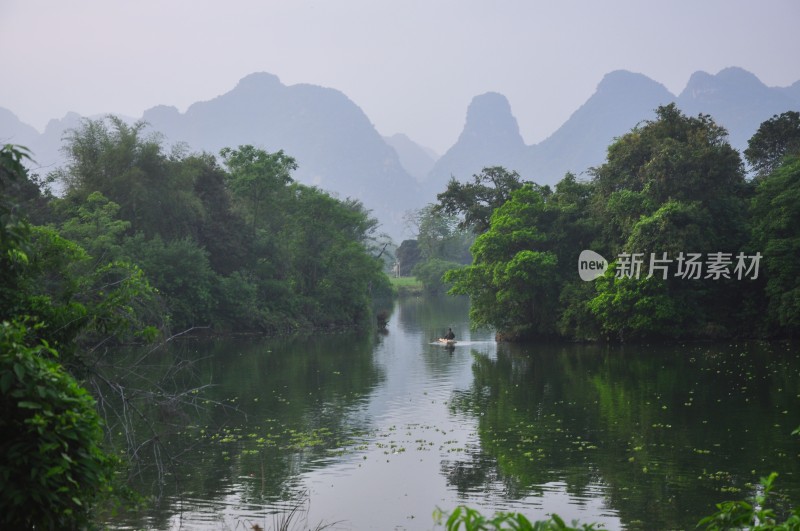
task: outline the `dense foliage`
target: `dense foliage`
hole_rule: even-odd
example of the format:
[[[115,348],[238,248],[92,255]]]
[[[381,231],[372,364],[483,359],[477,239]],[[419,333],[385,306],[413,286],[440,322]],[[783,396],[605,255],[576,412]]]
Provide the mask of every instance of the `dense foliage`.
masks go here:
[[[800,255],[800,211],[796,113],[786,113],[763,124],[749,145],[748,160],[761,172],[756,180],[747,181],[741,157],[727,142],[727,132],[708,116],[686,117],[673,104],[656,109],[657,118],[641,124],[609,146],[605,164],[592,170],[592,179],[582,182],[568,174],[553,190],[510,178],[494,184],[503,188],[493,195],[484,190],[471,196],[465,192],[486,180],[478,177],[468,186],[449,185],[435,210],[458,214],[480,233],[472,246],[473,264],[447,273],[444,280],[453,283],[452,293],[470,295],[473,324],[495,327],[501,339],[556,337],[575,339],[713,338],[738,336],[763,337],[795,334],[800,324],[800,271],[795,258]],[[606,274],[588,283],[577,275],[581,251],[592,250],[608,260]],[[487,224],[481,221],[489,210],[491,215]],[[486,197],[500,198],[493,205]]]
[[[377,223],[357,200],[339,200],[317,189],[295,183],[290,176],[297,163],[282,152],[271,154],[248,145],[221,151],[224,168],[209,154],[187,155],[182,147],[166,154],[158,136],[143,136],[144,123],[131,126],[113,117],[107,120],[87,120],[68,137],[65,148],[71,164],[50,177],[65,186],[63,197],[55,198],[24,167],[27,150],[9,145],[0,149],[0,430],[0,522],[10,528],[76,529],[89,526],[96,501],[111,491],[115,460],[103,451],[103,431],[95,400],[84,386],[91,386],[109,422],[108,407],[114,399],[122,400],[125,412],[113,425],[133,441],[133,424],[150,422],[150,415],[191,402],[193,394],[187,388],[173,394],[161,382],[138,375],[136,363],[126,367],[120,380],[103,360],[105,346],[123,341],[151,340],[177,328],[208,327],[220,330],[273,332],[370,324],[372,298],[391,293],[379,254],[370,252],[377,246]],[[145,445],[163,451],[158,430],[131,450],[131,460]],[[128,387],[127,379],[144,379],[159,392]],[[177,381],[177,367],[166,378]]]
[[[113,471],[113,461],[101,448],[103,436],[94,400],[59,364],[56,351],[43,342],[30,346],[26,327],[20,323],[1,322],[0,328],[0,431],[4,434],[0,441],[0,523],[6,529],[75,529],[87,524],[91,517],[92,502],[109,490]]]
[[[88,293],[86,283],[108,273],[104,268],[84,268],[85,251],[47,230],[32,229],[21,215],[14,199],[24,187],[25,170],[22,163],[27,154],[21,149],[7,145],[0,150],[0,306],[0,470],[0,523],[6,529],[79,529],[91,522],[93,503],[109,489],[113,460],[101,450],[103,436],[94,400],[64,368],[54,345],[60,345],[66,353],[75,354],[71,348],[77,337],[85,333],[108,332],[129,313],[122,299],[115,300],[120,290],[115,287]],[[127,284],[125,278],[118,278],[120,284]]]
[[[767,176],[777,169],[786,157],[800,155],[800,112],[794,111],[789,111],[778,115],[774,116],[760,125],[759,129],[748,142],[748,147],[743,154],[756,173],[757,177]]]
[[[451,215],[461,214],[462,218],[458,228],[475,230],[477,232],[483,232],[489,228],[492,211],[506,202],[514,191],[522,187],[522,183],[518,172],[511,172],[500,166],[485,167],[479,174],[474,175],[471,182],[461,183],[454,178],[449,181],[446,190],[437,196],[439,203],[434,208],[435,212]]]
[[[222,165],[210,154],[187,154],[184,146],[166,153],[158,135],[144,135],[145,123],[128,124],[113,116],[106,120],[87,120],[66,139],[65,150],[71,163],[55,176],[67,186],[63,198],[52,201],[51,224],[61,235],[83,246],[93,260],[113,260],[136,264],[160,294],[172,328],[211,327],[218,329],[272,332],[310,328],[349,326],[366,322],[371,296],[389,294],[388,282],[371,250],[378,245],[377,223],[359,201],[337,199],[320,190],[293,182],[291,175],[298,163],[283,152],[269,153],[249,145],[221,150]]]

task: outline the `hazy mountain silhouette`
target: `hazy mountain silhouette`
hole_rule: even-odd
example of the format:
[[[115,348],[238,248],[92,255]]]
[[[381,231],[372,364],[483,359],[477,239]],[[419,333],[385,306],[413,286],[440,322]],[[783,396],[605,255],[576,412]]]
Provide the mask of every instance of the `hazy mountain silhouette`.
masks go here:
[[[664,86],[641,74],[618,70],[605,75],[592,96],[553,134],[538,144],[529,147],[518,171],[527,178],[541,184],[555,184],[568,172],[581,176],[588,168],[599,165],[604,161],[607,148],[615,139],[627,132],[641,122],[655,117],[654,111],[658,106],[672,102],[675,98]]]
[[[67,131],[80,125],[81,117],[76,113],[72,112],[68,113],[61,119],[51,119],[46,126],[43,133],[39,133],[35,128],[20,121],[16,115],[4,108],[0,108],[0,142],[21,145],[26,147],[31,151],[34,162],[29,168],[33,173],[37,173],[43,176],[62,165],[65,159],[61,152],[62,140]]]
[[[272,151],[282,150],[297,160],[298,169],[293,176],[300,182],[318,186],[339,196],[358,198],[384,223],[384,230],[399,237],[404,212],[417,206],[417,183],[402,166],[396,152],[384,141],[362,110],[342,93],[333,89],[304,84],[284,86],[275,75],[259,72],[243,78],[233,90],[209,101],[192,104],[183,115],[173,108],[161,106],[146,111],[142,117],[153,129],[162,133],[171,141],[184,141],[193,149],[217,153],[221,148],[250,144]]]
[[[419,183],[424,182],[439,156],[432,149],[419,145],[403,134],[396,134],[390,137],[384,137],[384,139],[396,152],[402,165],[410,175],[412,175]]]
[[[742,152],[747,146],[747,142],[761,123],[776,114],[800,109],[800,80],[789,87],[767,87],[752,74],[739,68],[726,68],[714,76],[701,71],[692,75],[683,92],[677,97],[660,84],[643,75],[621,70],[609,73],[602,79],[593,95],[552,135],[538,144],[521,146],[516,132],[516,121],[507,105],[481,105],[479,99],[486,96],[477,96],[467,110],[467,123],[459,139],[432,169],[427,181],[442,191],[451,175],[463,181],[484,167],[499,163],[520,173],[523,178],[542,184],[556,184],[568,171],[580,176],[589,169],[604,162],[607,148],[614,139],[626,133],[642,121],[656,118],[654,111],[658,106],[675,102],[684,114],[692,116],[702,113],[711,115],[715,122],[728,130],[731,145]],[[494,113],[483,118],[484,127],[476,127],[470,116],[475,105],[480,105],[483,113]],[[497,132],[496,123],[507,124],[505,137]],[[429,190],[425,190],[429,201],[434,199]]]
[[[298,168],[293,177],[300,182],[317,186],[342,198],[350,197],[360,199],[382,223],[382,229],[397,239],[401,237],[404,215],[407,210],[419,207],[417,181],[404,169],[396,152],[378,133],[362,110],[342,93],[333,89],[310,85],[284,86],[276,76],[265,73],[256,73],[243,78],[234,89],[209,101],[194,103],[182,114],[176,108],[162,105],[146,110],[141,118],[149,124],[146,131],[162,133],[167,145],[184,142],[192,152],[205,151],[217,155],[221,148],[250,144],[271,151],[282,150],[297,160]],[[65,162],[60,150],[65,132],[80,125],[80,116],[71,112],[60,120],[51,120],[42,134],[19,121],[14,114],[4,109],[0,113],[0,140],[29,146],[44,173]]]
[[[425,195],[434,200],[435,194],[444,190],[449,179],[454,176],[457,180],[463,180],[487,166],[503,166],[510,169],[519,167],[521,158],[524,154],[526,146],[520,134],[517,121],[512,114],[510,105],[505,96],[494,92],[490,92],[474,97],[468,108],[464,128],[457,141],[435,164],[425,182]]]
[[[0,143],[5,144],[14,144],[26,146],[30,146],[32,142],[36,141],[40,135],[36,129],[29,125],[23,123],[19,119],[13,112],[4,108],[0,108]]]
[[[795,106],[800,106],[800,80],[788,87],[776,89],[783,94],[791,100]]]
[[[746,149],[748,141],[757,130],[760,124],[774,115],[788,111],[800,109],[800,97],[793,97],[791,90],[767,87],[754,75],[740,68],[725,68],[714,76],[704,72],[697,72],[692,75],[686,87],[677,98],[678,107],[687,115],[695,115],[702,113],[711,115],[717,124],[724,126],[728,131],[730,144],[741,151]],[[795,95],[800,96],[800,85],[795,83]]]
[[[298,160],[297,180],[335,193],[339,196],[359,198],[384,225],[383,229],[399,240],[402,236],[402,219],[405,212],[435,200],[451,176],[463,181],[486,166],[501,165],[519,172],[523,178],[543,184],[556,184],[568,171],[579,175],[603,163],[608,145],[642,121],[654,118],[656,107],[675,101],[686,115],[710,114],[716,122],[729,130],[731,144],[741,151],[762,122],[781,112],[800,109],[800,80],[789,87],[767,87],[754,75],[739,68],[727,68],[714,75],[699,71],[692,75],[685,89],[676,97],[661,84],[641,74],[621,70],[609,73],[600,81],[594,94],[553,134],[536,145],[525,145],[507,98],[495,92],[476,96],[467,109],[464,127],[456,143],[440,157],[403,135],[382,138],[361,109],[338,90],[305,84],[286,86],[274,75],[259,72],[243,78],[234,89],[212,100],[193,104],[183,114],[173,107],[159,106],[146,110],[142,118],[150,124],[149,130],[163,133],[168,144],[185,142],[191,151],[206,151],[216,155],[222,147],[252,144],[272,152],[281,149]],[[65,132],[79,125],[82,118],[73,112],[49,123],[42,134],[19,120],[12,112],[0,107],[0,142],[29,146],[39,166],[33,170],[43,175],[64,162],[60,150]]]

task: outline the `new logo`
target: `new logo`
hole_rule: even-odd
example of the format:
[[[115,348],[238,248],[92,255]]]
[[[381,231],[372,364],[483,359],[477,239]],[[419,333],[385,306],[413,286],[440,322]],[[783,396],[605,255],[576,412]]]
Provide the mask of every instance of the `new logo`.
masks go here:
[[[583,250],[580,254],[578,261],[578,269],[580,277],[583,281],[590,281],[602,275],[608,268],[608,264],[607,260],[597,253],[591,250]]]

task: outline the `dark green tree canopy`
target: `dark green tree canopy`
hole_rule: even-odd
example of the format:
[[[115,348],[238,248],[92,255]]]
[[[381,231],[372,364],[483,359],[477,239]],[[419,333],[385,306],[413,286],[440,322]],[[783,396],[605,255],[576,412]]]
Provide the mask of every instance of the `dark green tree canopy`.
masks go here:
[[[752,202],[752,220],[753,248],[764,255],[765,264],[767,304],[767,317],[773,330],[777,328],[785,333],[797,332],[800,328],[800,244],[800,156],[784,157],[784,162],[769,175],[760,181]]]
[[[53,201],[56,224],[61,232],[86,247],[92,260],[121,260],[138,264],[164,299],[172,327],[183,328],[212,325],[222,329],[274,331],[302,327],[352,325],[365,319],[371,295],[390,288],[377,260],[378,223],[358,200],[334,198],[325,192],[293,182],[292,175],[298,163],[283,151],[273,153],[248,145],[221,149],[220,162],[210,153],[190,154],[184,145],[165,151],[160,135],[147,133],[144,121],[129,125],[115,116],[100,120],[86,120],[66,138],[65,149],[71,164],[57,175],[66,185],[65,198]]]
[[[743,167],[738,152],[727,143],[727,132],[708,116],[688,117],[682,114],[673,103],[656,109],[657,119],[646,122],[620,138],[609,147],[606,162],[593,170],[595,194],[595,212],[602,220],[609,250],[615,253],[620,251],[630,232],[641,216],[651,216],[667,202],[696,203],[716,225],[703,227],[716,233],[708,241],[726,248],[736,248],[746,237],[744,223],[746,200],[750,189],[744,177]]]
[[[530,184],[526,184],[512,193],[510,199],[492,213],[489,229],[476,238],[471,250],[474,258],[472,265],[446,273],[445,280],[454,283],[450,293],[470,295],[472,302],[470,314],[475,325],[497,327],[499,336],[508,339],[516,339],[552,336],[555,332],[555,314],[553,310],[557,300],[558,256],[553,252],[554,242],[548,238],[548,232],[555,218],[540,189]]]
[[[146,122],[139,121],[130,126],[116,116],[110,116],[103,120],[85,119],[78,128],[69,132],[63,149],[70,161],[67,167],[54,176],[66,185],[65,201],[74,207],[86,201],[90,194],[98,192],[120,206],[119,216],[130,223],[129,233],[142,232],[151,237],[158,235],[168,238],[194,236],[195,227],[204,214],[201,203],[193,192],[195,173],[183,170],[181,148],[170,154],[165,153],[160,135],[153,133],[145,135]]]
[[[727,141],[727,130],[714,123],[710,116],[701,114],[696,117],[688,117],[682,114],[674,103],[656,109],[657,120],[645,122],[620,138],[609,147],[606,162],[598,168],[593,169],[595,184],[601,196],[607,198],[613,193],[625,190],[644,193],[656,207],[668,200],[701,201],[709,202],[721,195],[739,195],[744,184],[743,167],[738,153]]]
[[[592,171],[592,181],[582,182],[568,174],[552,191],[527,184],[517,187],[501,205],[490,206],[486,189],[472,196],[464,192],[466,186],[451,183],[438,207],[482,219],[491,211],[488,228],[472,245],[473,265],[446,274],[456,293],[470,295],[473,323],[497,328],[499,338],[518,339],[556,335],[576,338],[629,340],[659,337],[728,337],[739,334],[761,334],[767,296],[772,298],[772,313],[785,329],[796,327],[793,270],[786,257],[797,252],[792,243],[791,180],[780,172],[763,180],[756,211],[770,222],[754,220],[747,206],[754,186],[746,181],[740,155],[727,142],[727,132],[708,116],[685,117],[674,104],[657,108],[656,119],[644,122],[615,141],[608,149],[606,162]],[[771,271],[785,273],[772,290],[764,290],[763,277],[738,281],[732,266],[755,259],[758,250],[768,249],[787,264],[772,262]],[[691,253],[705,260],[715,252],[731,259],[728,276],[705,275],[692,281],[676,275],[680,257]],[[581,250],[593,250],[611,262],[605,276],[586,282],[577,275]],[[637,253],[643,263],[638,277],[621,278],[615,258],[623,253]],[[671,265],[673,274],[665,274],[664,267],[649,276],[651,256]],[[750,229],[755,228],[768,240],[751,240]]]
[[[247,214],[254,234],[258,228],[268,227],[270,223],[278,222],[271,214],[271,210],[267,208],[270,202],[279,201],[278,195],[284,192],[288,184],[292,181],[291,174],[297,167],[295,159],[286,155],[282,150],[272,154],[251,145],[243,145],[239,149],[225,148],[221,150],[220,154],[230,174],[228,184],[231,192],[243,202],[247,204]]]
[[[761,124],[756,132],[748,142],[748,147],[744,152],[745,157],[755,172],[757,177],[763,177],[772,173],[781,163],[786,156],[800,155],[800,112],[794,111],[788,111],[779,115],[774,116]]]
[[[479,174],[473,175],[471,182],[462,183],[453,178],[449,182],[445,191],[437,195],[439,203],[436,207],[436,211],[450,215],[463,217],[459,224],[459,228],[471,230],[477,234],[485,232],[489,227],[489,221],[493,210],[497,208],[510,199],[512,192],[522,187],[523,183],[518,173],[499,166],[485,167]]]

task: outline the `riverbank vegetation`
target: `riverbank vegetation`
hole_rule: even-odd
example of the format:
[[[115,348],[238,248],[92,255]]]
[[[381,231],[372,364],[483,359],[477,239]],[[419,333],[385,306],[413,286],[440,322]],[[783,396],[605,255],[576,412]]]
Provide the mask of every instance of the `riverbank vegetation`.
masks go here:
[[[442,279],[453,286],[449,293],[470,295],[472,324],[496,328],[499,339],[557,338],[575,340],[627,340],[794,336],[800,329],[800,158],[800,112],[787,112],[762,124],[744,154],[755,175],[748,180],[740,154],[727,143],[727,132],[708,116],[686,117],[673,104],[656,109],[656,119],[641,124],[609,146],[605,163],[591,170],[590,180],[580,180],[570,173],[552,188],[522,181],[517,174],[501,168],[487,168],[467,186],[452,179],[431,211],[446,216],[459,216],[461,228],[471,229],[477,236],[471,248],[472,265],[449,270]],[[601,255],[596,265],[607,265],[606,272],[591,282],[579,278],[579,256],[584,249]]]
[[[62,197],[39,193],[35,186],[28,186],[25,197],[18,197],[19,207],[35,224],[82,249],[88,261],[99,263],[125,262],[137,265],[158,293],[164,325],[173,330],[204,327],[219,331],[275,333],[354,326],[368,322],[371,298],[391,294],[381,261],[376,260],[382,244],[377,222],[357,199],[338,199],[318,189],[296,183],[291,175],[298,163],[284,152],[268,153],[249,145],[222,149],[220,156],[190,153],[184,145],[167,152],[158,135],[145,135],[145,123],[127,124],[115,117],[103,120],[86,120],[66,138],[64,149],[70,164],[48,177],[64,186]],[[72,267],[67,261],[58,267]]]
[[[0,431],[7,435],[0,442],[0,523],[15,528],[84,528],[92,521],[94,508],[102,499],[120,500],[112,485],[129,468],[133,474],[143,453],[152,451],[161,477],[173,457],[163,440],[166,433],[153,422],[160,416],[182,417],[184,408],[198,407],[202,383],[190,382],[192,359],[170,366],[157,378],[144,378],[141,355],[121,371],[106,359],[109,345],[164,340],[198,329],[269,334],[373,326],[373,300],[392,295],[381,256],[386,247],[369,212],[357,200],[335,198],[320,190],[294,182],[291,175],[297,163],[283,152],[271,153],[249,146],[222,149],[220,162],[211,154],[189,154],[181,147],[166,153],[158,136],[144,136],[144,123],[129,125],[113,117],[103,120],[87,120],[65,140],[70,164],[43,179],[24,168],[32,156],[24,147],[5,145],[0,151]],[[48,190],[55,181],[65,188],[58,198]],[[117,435],[127,442],[115,448],[112,441]]]
[[[65,140],[70,165],[42,180],[24,170],[25,149],[5,145],[0,156],[0,429],[15,436],[0,440],[0,522],[11,527],[79,528],[91,522],[93,505],[112,490],[116,459],[107,454],[97,407],[104,411],[106,428],[117,430],[134,443],[119,453],[133,459],[146,450],[166,452],[164,433],[154,430],[141,440],[133,434],[157,415],[179,418],[183,407],[197,405],[193,389],[170,366],[162,379],[141,379],[158,389],[139,390],[110,378],[115,366],[103,359],[107,345],[155,340],[183,330],[242,331],[268,334],[373,325],[371,300],[391,293],[377,223],[359,201],[337,198],[291,179],[298,162],[284,152],[271,153],[249,146],[222,149],[219,158],[178,147],[167,152],[158,137],[144,135],[144,124],[111,119],[86,121]],[[470,295],[473,323],[495,327],[501,338],[628,339],[795,335],[800,324],[800,114],[784,113],[761,126],[744,155],[756,174],[748,181],[740,155],[727,144],[724,131],[707,116],[688,118],[669,105],[609,147],[607,161],[584,182],[569,174],[554,189],[529,183],[501,167],[488,168],[466,186],[453,181],[435,205],[418,213],[419,240],[397,249],[419,258],[412,271],[429,292],[451,284],[450,292]],[[577,277],[579,253],[586,248],[610,259],[606,272],[591,282]],[[689,254],[701,256],[702,274],[688,274]],[[642,275],[633,275],[633,257],[656,257],[641,263]],[[47,183],[58,181],[64,188],[59,198],[48,192]],[[136,362],[124,366],[128,379],[136,372]]]

